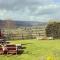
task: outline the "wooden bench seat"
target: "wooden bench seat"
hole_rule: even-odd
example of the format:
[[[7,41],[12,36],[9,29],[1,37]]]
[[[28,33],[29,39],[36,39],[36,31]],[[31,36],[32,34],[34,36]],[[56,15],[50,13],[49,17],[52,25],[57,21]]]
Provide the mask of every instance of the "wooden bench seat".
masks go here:
[[[6,45],[7,50],[7,54],[11,53],[12,54],[17,54],[17,52],[16,45]]]

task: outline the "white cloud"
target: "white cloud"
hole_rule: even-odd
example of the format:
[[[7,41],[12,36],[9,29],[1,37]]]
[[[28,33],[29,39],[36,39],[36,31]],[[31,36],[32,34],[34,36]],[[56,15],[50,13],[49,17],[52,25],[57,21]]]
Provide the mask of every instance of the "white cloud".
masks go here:
[[[50,19],[54,19],[55,18],[59,19],[60,17],[59,18],[60,14],[60,4],[58,3],[54,3],[54,1],[52,0],[7,0],[3,1],[5,0],[0,0],[0,19],[4,19],[8,17],[10,17],[15,20],[27,20],[36,21],[34,20],[42,21],[46,21],[44,20],[48,21]]]

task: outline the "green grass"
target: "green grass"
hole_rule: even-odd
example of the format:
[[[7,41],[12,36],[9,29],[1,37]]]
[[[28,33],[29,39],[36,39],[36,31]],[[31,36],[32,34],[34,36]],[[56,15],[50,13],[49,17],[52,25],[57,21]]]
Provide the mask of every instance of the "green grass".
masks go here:
[[[54,59],[55,60],[60,60],[60,40],[22,40],[18,41],[20,40],[14,40],[16,41],[11,41],[11,43],[16,44],[21,44],[19,43],[25,44],[27,45],[23,45],[27,48],[25,49],[24,50],[23,54],[19,55],[0,55],[0,60],[47,60],[47,57],[53,57]]]

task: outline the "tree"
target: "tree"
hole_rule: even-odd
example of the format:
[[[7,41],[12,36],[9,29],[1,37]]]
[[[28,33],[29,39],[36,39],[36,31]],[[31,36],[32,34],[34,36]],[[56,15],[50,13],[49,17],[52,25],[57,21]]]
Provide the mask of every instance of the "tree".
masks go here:
[[[11,31],[12,29],[16,29],[16,25],[15,25],[14,21],[13,21],[9,18],[8,18],[4,21],[4,25],[3,23],[5,29],[7,30],[7,39],[9,40],[10,39],[12,34]]]
[[[11,19],[6,19],[4,24],[4,28],[11,29],[17,28],[16,27],[15,22]]]
[[[59,38],[60,38],[60,22],[51,22],[53,23],[49,23],[46,28],[46,34],[48,37]]]

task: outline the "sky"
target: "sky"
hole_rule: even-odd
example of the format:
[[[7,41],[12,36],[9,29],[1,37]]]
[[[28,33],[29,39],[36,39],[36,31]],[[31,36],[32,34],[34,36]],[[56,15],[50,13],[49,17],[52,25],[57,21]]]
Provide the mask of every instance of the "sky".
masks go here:
[[[19,20],[26,21],[43,21],[56,20],[60,20],[60,0],[0,0],[0,19],[3,20],[8,19],[17,20],[21,21]]]

